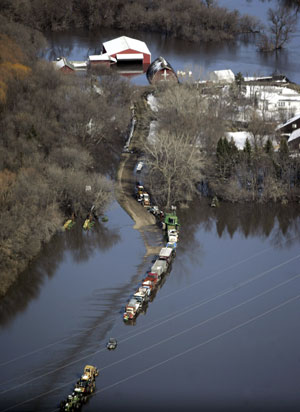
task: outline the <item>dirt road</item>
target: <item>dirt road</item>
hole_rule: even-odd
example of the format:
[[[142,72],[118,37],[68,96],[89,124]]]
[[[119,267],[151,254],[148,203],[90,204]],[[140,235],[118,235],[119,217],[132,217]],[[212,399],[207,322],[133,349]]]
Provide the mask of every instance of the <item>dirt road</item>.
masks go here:
[[[145,244],[146,252],[145,258],[152,254],[157,254],[161,248],[163,239],[162,232],[157,226],[155,217],[145,208],[137,202],[133,195],[136,182],[134,174],[134,170],[137,160],[137,154],[124,153],[122,155],[119,167],[118,174],[117,198],[119,203],[135,222],[134,229],[138,229],[141,234]]]

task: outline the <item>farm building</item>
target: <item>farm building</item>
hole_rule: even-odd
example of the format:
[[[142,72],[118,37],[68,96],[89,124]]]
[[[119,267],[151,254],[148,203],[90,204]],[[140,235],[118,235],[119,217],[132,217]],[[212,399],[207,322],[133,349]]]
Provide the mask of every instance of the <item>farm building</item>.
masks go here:
[[[157,59],[152,62],[148,68],[146,75],[148,80],[151,85],[160,81],[171,81],[179,83],[178,82],[178,78],[171,65],[162,57],[158,57]]]
[[[103,53],[107,53],[107,55],[111,57],[116,59],[117,63],[122,62],[140,62],[143,64],[151,64],[151,54],[146,44],[142,41],[131,38],[124,36],[120,37],[103,43]]]
[[[61,57],[56,60],[52,62],[56,70],[59,70],[66,73],[73,72],[75,71],[75,68],[73,64],[66,59],[68,58],[62,57]]]
[[[284,75],[280,75],[272,74],[274,75],[266,76],[258,76],[244,77],[244,82],[258,82],[265,83],[269,82],[284,83],[289,83],[289,79]]]
[[[94,55],[90,55],[88,59],[89,65],[102,64],[108,65],[109,66],[112,64],[116,63],[117,61],[116,59],[110,56],[106,53],[102,53],[104,54]]]
[[[214,71],[209,74],[209,80],[214,82],[223,83],[232,83],[235,81],[235,77],[234,73],[230,70],[217,70],[219,71]]]

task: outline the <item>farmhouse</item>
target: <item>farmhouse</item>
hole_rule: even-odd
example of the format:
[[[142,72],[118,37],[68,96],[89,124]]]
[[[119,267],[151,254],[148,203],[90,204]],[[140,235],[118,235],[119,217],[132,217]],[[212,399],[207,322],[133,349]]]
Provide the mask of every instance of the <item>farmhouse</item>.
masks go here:
[[[288,134],[288,135],[295,131],[296,129],[300,129],[300,113],[299,113],[293,117],[286,122],[282,124],[279,125],[276,129],[276,131],[278,131],[282,134]]]

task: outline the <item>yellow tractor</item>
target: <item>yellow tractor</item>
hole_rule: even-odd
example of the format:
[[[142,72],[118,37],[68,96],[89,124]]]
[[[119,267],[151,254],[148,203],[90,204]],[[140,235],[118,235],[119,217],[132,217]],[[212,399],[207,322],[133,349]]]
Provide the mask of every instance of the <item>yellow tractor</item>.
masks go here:
[[[99,370],[95,367],[90,365],[86,365],[84,369],[84,372],[81,378],[81,380],[88,380],[90,379],[95,380],[95,379],[99,374]]]

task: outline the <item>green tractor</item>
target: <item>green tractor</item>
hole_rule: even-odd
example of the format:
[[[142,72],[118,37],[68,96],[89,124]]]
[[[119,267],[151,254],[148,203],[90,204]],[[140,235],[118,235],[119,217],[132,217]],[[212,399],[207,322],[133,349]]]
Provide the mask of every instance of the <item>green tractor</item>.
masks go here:
[[[171,206],[171,212],[166,213],[164,217],[164,221],[162,223],[162,228],[164,231],[165,229],[167,233],[171,230],[176,230],[178,233],[179,229],[179,225],[180,226],[178,217],[176,214],[176,208],[175,206]]]
[[[162,223],[162,229],[165,230],[168,241],[169,242],[174,244],[178,242],[179,228],[180,226],[178,217],[176,214],[176,207],[172,206],[171,208],[171,212],[165,214],[164,220]]]
[[[66,401],[62,401],[60,405],[60,411],[65,412],[70,412],[79,411],[84,401],[83,397],[73,392],[73,394],[68,396],[67,400]]]

